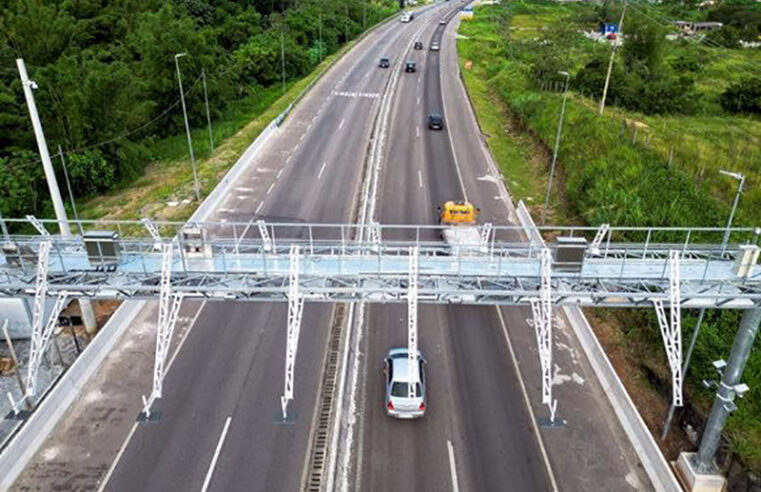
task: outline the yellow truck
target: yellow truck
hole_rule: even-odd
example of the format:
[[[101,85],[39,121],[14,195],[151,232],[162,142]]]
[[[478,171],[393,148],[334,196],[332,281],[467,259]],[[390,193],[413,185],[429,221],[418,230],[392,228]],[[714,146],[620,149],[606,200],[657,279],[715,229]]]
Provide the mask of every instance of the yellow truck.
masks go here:
[[[444,226],[441,233],[442,238],[455,252],[474,253],[478,254],[486,251],[486,247],[483,243],[477,224],[477,218],[481,210],[468,201],[456,201],[452,200],[444,203],[442,207],[439,207],[440,221],[440,225]]]

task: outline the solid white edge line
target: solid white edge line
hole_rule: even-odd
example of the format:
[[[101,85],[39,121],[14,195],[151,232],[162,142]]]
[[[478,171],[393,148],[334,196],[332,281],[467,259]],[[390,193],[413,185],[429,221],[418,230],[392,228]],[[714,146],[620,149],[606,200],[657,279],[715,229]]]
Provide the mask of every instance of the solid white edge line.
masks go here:
[[[231,421],[232,416],[228,416],[211,462],[203,485],[201,491],[202,492],[206,492],[210,484],[216,464],[225,440]]]
[[[555,492],[559,491],[540,431],[536,422],[536,418],[532,408],[529,396],[523,380],[523,378],[506,326],[503,316],[499,307],[495,307],[505,338],[510,355],[518,376],[518,380],[520,385],[525,404],[528,410],[532,427],[536,437],[545,465],[546,471],[551,483],[552,489]]]
[[[459,486],[454,451],[453,446],[451,440],[447,440],[449,457],[450,471],[452,484],[452,488],[453,492],[459,492]]]
[[[322,179],[321,178],[325,169],[327,163],[325,162],[324,161],[319,171],[318,175],[318,179]]]
[[[130,442],[139,424],[140,423],[136,421],[133,425],[117,455],[111,465],[107,473],[101,482],[96,492],[102,492],[110,479],[117,465]],[[195,314],[188,329],[183,338],[179,343],[166,369],[165,375],[168,373],[172,366],[185,341],[189,338],[190,333],[207,302],[203,301],[197,312]]]

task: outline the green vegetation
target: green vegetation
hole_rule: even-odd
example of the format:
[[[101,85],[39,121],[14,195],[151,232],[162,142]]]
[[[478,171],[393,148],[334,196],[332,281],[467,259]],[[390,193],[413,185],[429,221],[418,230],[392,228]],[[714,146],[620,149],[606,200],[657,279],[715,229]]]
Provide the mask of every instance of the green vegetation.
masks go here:
[[[291,85],[314,71],[317,65],[363,31],[363,24],[372,25],[399,8],[393,0],[322,2],[318,0],[293,0],[281,3],[252,0],[8,0],[0,13],[0,209],[5,216],[49,215],[51,209],[14,59],[24,57],[31,78],[40,88],[34,93],[51,152],[60,145],[68,157],[75,197],[82,199],[140,183],[146,167],[177,167],[186,155],[175,65],[175,53],[187,53],[180,61],[191,127],[197,129],[194,140],[197,156],[209,156],[201,69],[206,73],[214,136],[217,142],[235,133],[274,102]],[[282,80],[281,41],[285,65],[285,85]]]
[[[761,169],[761,121],[753,115],[737,115],[722,108],[723,93],[745,89],[748,73],[758,73],[761,50],[741,50],[690,41],[664,39],[665,25],[650,25],[659,19],[678,18],[705,20],[706,14],[670,4],[649,7],[639,3],[626,16],[633,30],[640,29],[640,38],[618,52],[605,117],[597,116],[599,94],[611,46],[581,36],[579,30],[594,31],[599,20],[620,15],[609,3],[598,7],[586,4],[518,1],[476,8],[474,20],[462,23],[458,45],[465,79],[481,124],[492,138],[488,141],[509,185],[515,180],[529,184],[510,187],[516,199],[535,195],[542,190],[548,158],[538,158],[537,148],[551,149],[557,127],[564,79],[558,72],[569,71],[571,83],[559,156],[558,193],[553,196],[556,220],[584,221],[588,224],[675,226],[724,226],[737,184],[718,175],[719,168],[740,171],[748,175],[748,188],[741,201],[736,224],[757,225],[761,216]],[[710,361],[726,357],[739,324],[739,312],[711,312],[704,323],[688,376],[691,399],[707,411],[712,394],[701,386],[700,380],[715,377]],[[753,393],[739,404],[740,408],[730,419],[727,435],[735,452],[755,471],[761,468],[761,352],[756,347],[743,377]],[[650,342],[655,355],[663,345],[653,315],[628,316],[620,324],[625,340]],[[665,356],[640,359],[657,374],[664,375]],[[691,333],[695,320],[688,311],[683,320],[685,338]],[[500,133],[499,128],[523,129],[522,135]],[[741,100],[754,99],[742,91]],[[526,134],[534,140],[529,146],[525,142]],[[653,100],[663,107],[648,107]]]

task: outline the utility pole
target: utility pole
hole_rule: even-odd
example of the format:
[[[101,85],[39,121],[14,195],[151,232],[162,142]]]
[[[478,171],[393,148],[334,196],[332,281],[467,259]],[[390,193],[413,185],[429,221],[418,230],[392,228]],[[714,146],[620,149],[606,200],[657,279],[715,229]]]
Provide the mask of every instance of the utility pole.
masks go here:
[[[70,182],[64,155],[62,151],[62,148],[59,144],[58,151],[62,166],[67,187],[74,216],[74,218],[77,223],[81,233],[83,233],[81,225],[76,208],[75,201]]]
[[[745,175],[741,173],[731,172],[720,169],[719,173],[730,177],[739,181],[738,188],[733,203],[722,242],[722,247],[721,254],[724,254],[730,238],[731,227],[739,200],[744,188],[745,180]]]
[[[553,179],[559,147],[560,140],[567,98],[569,79],[570,77],[568,72],[559,72],[559,74],[564,75],[566,78],[563,95],[561,110],[556,138],[550,172],[546,194],[542,219],[542,226],[546,223],[548,204],[551,192]]]
[[[284,94],[286,90],[286,72],[285,67],[284,44],[284,24],[281,24],[280,40],[281,42],[281,66],[282,88]]]
[[[611,52],[603,93],[600,101],[599,112],[599,116],[603,115],[610,79],[612,73],[612,69],[616,52],[617,51],[618,43],[614,41]],[[615,41],[624,41],[620,39],[623,34],[623,26],[625,14],[628,2],[624,1],[624,5],[619,23],[618,32],[618,39]]]
[[[197,173],[189,125],[186,108],[179,64],[179,58],[186,55],[186,53],[180,53],[175,55],[174,60],[175,58],[176,69],[177,75],[181,98],[181,102],[183,113],[191,162],[194,178],[194,188],[196,200],[200,202],[200,193]]]
[[[201,74],[202,78],[202,82],[204,94],[205,105],[206,109],[206,114],[208,126],[209,139],[210,145],[210,154],[213,154],[214,148],[212,130],[210,115],[209,103],[208,100],[207,85],[205,73],[205,69],[202,68]]]
[[[704,473],[716,470],[713,461],[720,442],[721,434],[730,412],[737,408],[733,402],[737,395],[741,396],[748,388],[740,383],[740,379],[746,364],[761,322],[761,308],[747,309],[742,316],[740,327],[735,338],[729,359],[723,369],[722,376],[709,418],[702,436],[699,449],[696,458],[696,466],[698,473]]]
[[[37,84],[33,81],[29,80],[23,59],[20,58],[16,60],[26,101],[30,115],[44,170],[60,231],[62,237],[71,238],[71,232],[55,174],[50,157],[46,141],[37,110],[32,90],[37,88]],[[78,300],[86,331],[90,334],[94,334],[97,329],[94,312],[90,300],[86,298],[79,298]]]

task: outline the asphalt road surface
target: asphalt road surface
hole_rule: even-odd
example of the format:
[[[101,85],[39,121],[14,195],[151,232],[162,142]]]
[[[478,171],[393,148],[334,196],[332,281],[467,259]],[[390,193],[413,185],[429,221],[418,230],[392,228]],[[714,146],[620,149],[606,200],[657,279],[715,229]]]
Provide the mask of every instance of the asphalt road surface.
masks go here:
[[[209,490],[298,490],[303,480],[311,426],[326,349],[333,307],[328,305],[305,305],[295,379],[295,399],[289,408],[295,418],[292,423],[282,424],[280,401],[283,388],[287,308],[286,304],[208,303],[197,320],[165,379],[163,397],[155,404],[162,417],[156,424],[140,425],[131,436],[107,484],[106,490],[129,491],[201,490],[213,463]],[[377,105],[391,71],[377,68],[379,57],[403,51],[418,24],[391,22],[364,40],[338,64],[343,71],[334,69],[297,108],[302,117],[291,116],[282,130],[294,136],[280,138],[266,153],[271,156],[270,162],[260,163],[239,181],[243,183],[216,214],[216,218],[245,221],[255,216],[268,220],[343,223],[351,221],[362,177],[365,151]]]

